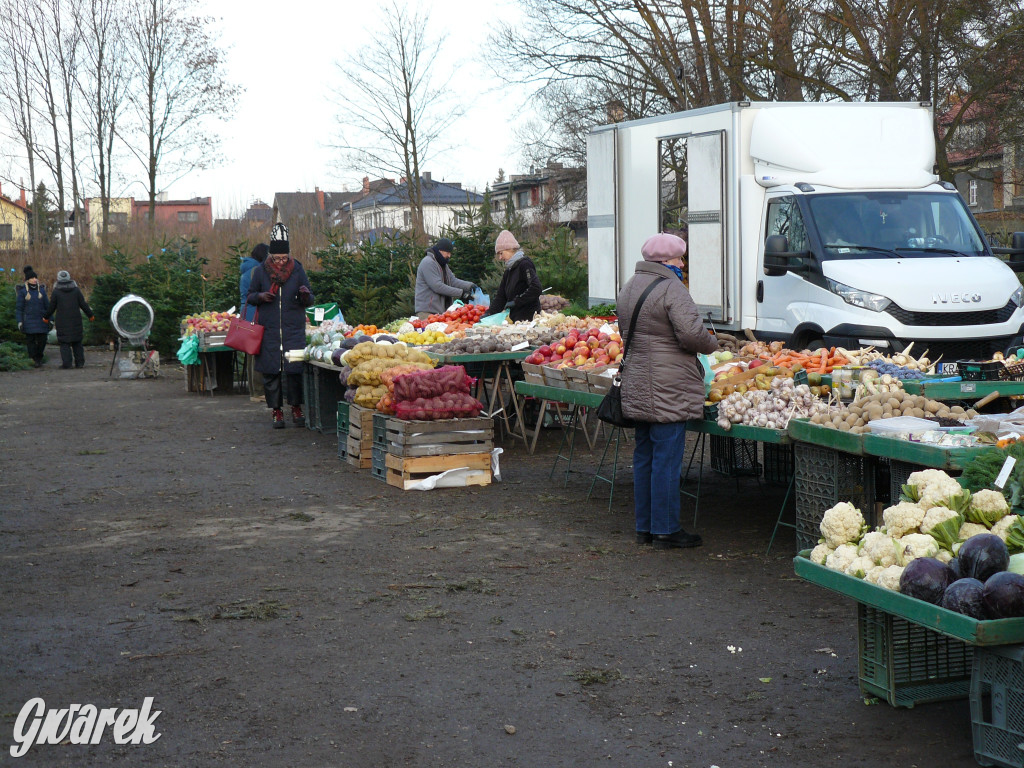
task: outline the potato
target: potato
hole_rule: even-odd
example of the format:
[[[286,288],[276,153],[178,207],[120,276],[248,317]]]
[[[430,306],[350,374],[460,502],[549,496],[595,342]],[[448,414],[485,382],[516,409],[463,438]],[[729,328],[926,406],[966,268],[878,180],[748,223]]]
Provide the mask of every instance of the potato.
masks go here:
[[[862,416],[863,409],[855,403],[848,408],[849,412],[854,415],[858,417]]]
[[[816,413],[811,416],[810,422],[814,424],[822,424],[822,414]]]
[[[844,421],[838,425],[838,430],[846,432],[851,430],[851,425]]]
[[[831,421],[827,421],[822,425],[824,428],[831,429],[837,429],[837,426]]]
[[[917,418],[924,418],[926,412],[922,408],[918,407],[914,407],[912,410],[911,415]]]
[[[927,411],[930,414],[937,414],[942,406],[940,402],[932,400],[927,400],[923,410]]]
[[[844,421],[850,427],[854,427],[859,417],[853,413],[849,413],[846,417]]]
[[[959,405],[955,405],[950,409],[952,413],[959,416],[966,412],[963,407]]]
[[[895,410],[900,408],[901,404],[899,400],[894,397],[890,397],[887,404],[891,410]]]
[[[865,419],[861,417],[857,419],[853,426],[854,429],[863,427],[866,423]]]

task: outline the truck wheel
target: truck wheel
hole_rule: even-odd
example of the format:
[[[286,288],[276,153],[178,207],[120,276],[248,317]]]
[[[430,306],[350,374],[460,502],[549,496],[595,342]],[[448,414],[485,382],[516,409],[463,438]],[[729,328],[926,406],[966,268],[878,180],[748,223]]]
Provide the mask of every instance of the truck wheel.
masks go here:
[[[812,351],[820,348],[824,346],[823,338],[815,335],[806,335],[801,337],[797,346],[796,347],[797,350],[807,349]]]

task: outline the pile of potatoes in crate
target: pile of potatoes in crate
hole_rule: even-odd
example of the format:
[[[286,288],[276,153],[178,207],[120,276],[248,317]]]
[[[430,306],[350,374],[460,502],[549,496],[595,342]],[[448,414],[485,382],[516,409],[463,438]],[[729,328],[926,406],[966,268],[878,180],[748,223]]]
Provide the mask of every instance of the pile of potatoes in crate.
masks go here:
[[[966,410],[958,405],[950,406],[945,403],[930,399],[922,395],[909,394],[899,387],[888,391],[881,391],[858,398],[847,405],[834,409],[828,413],[816,413],[811,416],[811,422],[827,428],[859,434],[868,432],[868,424],[875,420],[904,416],[933,419],[940,426],[946,426],[962,422],[963,418],[972,418],[978,414],[972,409]]]

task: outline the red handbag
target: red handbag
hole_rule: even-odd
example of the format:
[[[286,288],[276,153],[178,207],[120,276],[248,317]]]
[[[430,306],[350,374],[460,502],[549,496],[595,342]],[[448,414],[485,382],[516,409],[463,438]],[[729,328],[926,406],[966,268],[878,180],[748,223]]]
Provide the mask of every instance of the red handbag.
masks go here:
[[[254,356],[259,354],[261,348],[264,331],[264,327],[254,322],[249,322],[240,316],[230,318],[229,327],[224,344],[231,348]],[[253,319],[258,320],[258,308]]]

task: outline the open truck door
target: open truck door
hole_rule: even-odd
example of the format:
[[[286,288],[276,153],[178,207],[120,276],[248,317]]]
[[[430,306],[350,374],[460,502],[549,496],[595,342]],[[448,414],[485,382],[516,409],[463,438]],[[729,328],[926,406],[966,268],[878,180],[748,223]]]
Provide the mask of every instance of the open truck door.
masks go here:
[[[591,133],[587,137],[587,175],[589,296],[593,303],[615,303],[620,284],[620,271],[618,254],[617,197],[617,131],[614,127],[609,130]]]
[[[727,291],[730,277],[728,267],[727,250],[725,175],[725,130],[686,136],[687,178],[687,237],[688,243],[689,291],[703,318],[718,322],[731,322]]]

